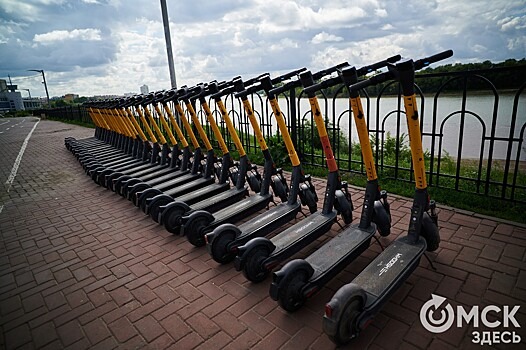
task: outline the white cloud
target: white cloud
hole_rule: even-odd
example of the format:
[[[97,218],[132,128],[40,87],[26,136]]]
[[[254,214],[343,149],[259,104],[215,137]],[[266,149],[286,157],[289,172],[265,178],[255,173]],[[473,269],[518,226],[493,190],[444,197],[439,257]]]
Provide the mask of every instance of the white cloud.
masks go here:
[[[507,17],[503,19],[498,21],[498,23],[501,27],[502,32],[503,31],[520,30],[526,28],[526,16],[523,16],[519,17]]]
[[[98,41],[102,40],[101,35],[101,31],[98,29],[89,28],[85,29],[75,29],[71,31],[63,30],[55,30],[47,33],[41,34],[35,34],[33,41],[39,43],[47,43],[57,41],[74,40]]]
[[[509,58],[522,58],[526,49],[526,40],[522,32],[526,26],[526,11],[522,0],[482,0],[476,1],[442,0],[405,0],[405,5],[385,0],[228,0],[202,0],[191,2],[168,2],[175,66],[178,84],[192,84],[213,79],[223,80],[238,75],[251,77],[263,72],[282,73],[304,66],[314,71],[345,61],[357,66],[367,64],[398,53],[408,57],[418,57],[451,48],[455,51],[454,61],[473,62],[487,60],[497,61]],[[76,1],[54,0],[0,0],[0,11],[5,18],[0,18],[0,52],[10,52],[10,55],[0,55],[0,77],[28,74],[26,68],[45,69],[51,95],[58,95],[68,92],[83,94],[101,94],[137,91],[139,86],[145,83],[153,90],[170,87],[163,28],[159,3],[143,0],[84,0]],[[42,84],[36,79],[30,91],[42,91]]]
[[[345,39],[344,38],[331,34],[329,34],[325,32],[322,32],[317,34],[312,38],[311,42],[314,44],[318,44],[328,42],[337,42],[342,41]]]

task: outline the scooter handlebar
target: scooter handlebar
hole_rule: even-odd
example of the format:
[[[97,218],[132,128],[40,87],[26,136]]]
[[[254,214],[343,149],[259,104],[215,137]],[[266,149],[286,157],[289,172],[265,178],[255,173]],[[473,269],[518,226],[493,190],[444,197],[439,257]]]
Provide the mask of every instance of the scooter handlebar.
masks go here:
[[[357,76],[363,76],[373,71],[386,66],[390,63],[393,63],[400,60],[402,56],[398,55],[397,55],[390,57],[385,60],[377,62],[367,66],[362,67],[358,69],[357,70]]]
[[[415,70],[418,70],[428,66],[432,63],[440,61],[448,58],[452,56],[454,51],[450,50],[446,50],[437,54],[415,61],[414,64]]]
[[[349,66],[349,63],[345,62],[339,64],[317,72],[312,74],[312,76],[315,81],[322,78],[322,77],[333,73],[344,68]]]
[[[394,69],[387,72],[376,75],[370,78],[356,83],[349,86],[349,91],[357,91],[366,87],[379,84],[396,77],[396,66],[395,64]],[[451,57],[453,54],[453,50],[446,50],[446,51],[421,59],[414,61],[413,66],[415,71],[423,68],[435,62]],[[403,65],[407,64],[407,61],[403,61],[399,64]]]
[[[291,81],[281,86],[272,89],[266,93],[270,96],[274,96],[302,85],[301,80],[294,80],[296,81]],[[348,62],[344,62],[334,66],[317,72],[312,75],[313,80],[317,80],[321,78],[326,75],[330,74],[345,67],[349,66]],[[302,68],[299,72],[304,74],[307,70]]]

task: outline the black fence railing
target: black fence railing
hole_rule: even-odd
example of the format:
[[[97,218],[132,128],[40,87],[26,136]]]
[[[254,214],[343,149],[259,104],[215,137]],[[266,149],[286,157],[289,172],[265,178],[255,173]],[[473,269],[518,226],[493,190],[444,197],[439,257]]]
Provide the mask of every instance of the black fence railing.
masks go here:
[[[526,120],[526,67],[508,68],[507,73],[512,70],[520,83],[518,88],[511,90],[498,90],[492,80],[495,75],[495,70],[468,71],[417,75],[416,84],[422,135],[430,186],[447,188],[526,204],[526,144],[525,140]],[[386,178],[409,182],[414,180],[402,98],[398,84],[393,82],[382,86],[374,91],[362,91],[362,100],[379,175]],[[349,102],[343,87],[331,91],[331,97],[322,91],[319,98],[336,159],[342,171],[365,174],[361,157],[361,151],[354,125]],[[321,168],[326,166],[307,98],[302,93],[293,90],[278,97],[296,148],[303,163]],[[258,145],[248,119],[239,100],[230,95],[223,99],[248,154],[258,154]],[[250,98],[264,136],[273,140],[271,148],[285,147],[280,140],[278,128],[265,95],[254,94]],[[89,113],[81,106],[41,111],[52,118],[89,122]],[[212,99],[209,104],[223,133],[229,148],[233,151],[234,145]],[[431,93],[422,91],[418,82],[428,82],[430,78],[440,81],[440,85]],[[203,111],[197,106],[198,115],[205,126],[206,122]],[[208,130],[211,139],[213,134]]]

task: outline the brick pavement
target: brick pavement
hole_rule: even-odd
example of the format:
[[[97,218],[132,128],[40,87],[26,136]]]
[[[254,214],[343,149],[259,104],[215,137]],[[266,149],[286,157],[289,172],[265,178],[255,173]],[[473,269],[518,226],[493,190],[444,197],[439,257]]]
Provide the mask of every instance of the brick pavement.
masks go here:
[[[81,167],[63,145],[64,136],[90,137],[93,130],[52,121],[42,120],[33,134],[10,192],[0,197],[5,206],[0,216],[0,332],[0,348],[83,349],[141,348],[150,349],[275,349],[327,349],[335,348],[321,330],[323,307],[337,289],[356,275],[378,254],[380,248],[376,242],[361,256],[299,311],[292,314],[285,313],[268,295],[269,281],[256,285],[250,283],[230,265],[220,266],[211,259],[204,248],[194,248],[182,237],[171,235],[120,197],[94,184],[83,172]],[[440,214],[442,244],[436,253],[428,254],[437,271],[424,259],[413,275],[394,295],[373,322],[349,347],[357,349],[421,349],[482,348],[471,343],[471,327],[457,328],[435,335],[425,330],[419,320],[419,310],[433,293],[446,297],[452,305],[522,305],[516,317],[523,327],[515,330],[521,335],[524,349],[526,318],[526,228],[442,207]],[[393,235],[380,239],[384,246],[406,230],[410,200],[392,196]],[[6,132],[0,136],[0,180],[5,182],[14,158],[7,150],[11,147],[18,150],[25,136],[16,137]],[[332,232],[298,254],[304,257],[340,229],[335,225]],[[359,203],[363,193],[353,189],[355,203]],[[318,179],[315,184],[321,190],[324,182]]]

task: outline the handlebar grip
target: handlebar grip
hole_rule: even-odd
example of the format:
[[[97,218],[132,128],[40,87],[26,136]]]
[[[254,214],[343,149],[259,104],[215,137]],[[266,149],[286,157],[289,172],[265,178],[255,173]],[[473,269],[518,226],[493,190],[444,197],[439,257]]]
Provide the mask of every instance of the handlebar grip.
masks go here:
[[[317,80],[326,75],[328,75],[341,69],[350,65],[346,62],[344,62],[339,64],[317,72],[312,74],[314,80]]]
[[[263,73],[256,77],[254,77],[245,81],[244,84],[245,87],[250,86],[256,83],[260,79],[264,77],[269,75],[269,73]],[[241,80],[241,77],[237,76],[239,77],[237,77],[233,79],[234,83],[234,85],[236,80]]]
[[[273,85],[283,81],[291,78],[307,70],[308,69],[304,67],[299,69],[298,69],[282,75],[274,78],[271,80]]]
[[[337,77],[330,78],[319,83],[309,86],[304,89],[304,92],[307,94],[318,91],[319,90],[333,86],[341,83],[341,79],[338,75]]]
[[[446,50],[437,54],[415,61],[414,64],[415,70],[418,70],[423,68],[426,67],[432,63],[440,61],[448,58],[452,56],[454,51],[450,50]]]
[[[390,63],[393,63],[401,59],[401,55],[397,55],[390,57],[382,61],[377,62],[367,66],[362,67],[357,70],[357,76],[361,76],[365,75],[370,72],[386,66]]]
[[[377,75],[365,80],[356,83],[349,86],[349,90],[350,92],[357,91],[364,88],[384,82],[392,78],[394,73],[390,72],[386,72]]]

